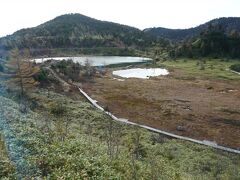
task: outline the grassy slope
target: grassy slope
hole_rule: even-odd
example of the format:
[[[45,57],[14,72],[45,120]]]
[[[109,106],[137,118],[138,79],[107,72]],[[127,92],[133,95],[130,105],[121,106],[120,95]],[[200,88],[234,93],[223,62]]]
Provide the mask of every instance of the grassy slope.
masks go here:
[[[158,177],[158,179],[214,179],[217,177],[224,179],[236,179],[240,177],[240,161],[239,156],[217,151],[213,149],[183,141],[167,139],[156,134],[140,129],[119,124],[114,122],[112,125],[115,130],[112,135],[120,145],[117,157],[111,158],[107,155],[107,139],[109,139],[109,127],[111,120],[103,114],[95,109],[88,103],[80,99],[76,100],[71,99],[59,94],[44,91],[40,91],[31,95],[39,104],[39,108],[32,112],[31,111],[19,121],[20,114],[17,109],[18,105],[12,100],[0,97],[0,100],[5,102],[6,106],[1,107],[5,113],[11,127],[14,131],[14,137],[22,140],[21,146],[29,150],[30,153],[26,157],[31,166],[36,168],[27,170],[26,177],[49,177],[52,179],[75,179],[81,178],[84,179],[132,179],[133,177],[147,179]],[[55,103],[60,103],[64,102],[65,106],[68,110],[68,114],[62,118],[49,115],[45,109],[49,109]],[[133,142],[139,132],[140,140],[139,151],[141,156],[138,160],[132,161],[132,153],[136,148]],[[66,120],[71,122],[68,128],[65,130]],[[65,140],[60,140],[64,134]]]

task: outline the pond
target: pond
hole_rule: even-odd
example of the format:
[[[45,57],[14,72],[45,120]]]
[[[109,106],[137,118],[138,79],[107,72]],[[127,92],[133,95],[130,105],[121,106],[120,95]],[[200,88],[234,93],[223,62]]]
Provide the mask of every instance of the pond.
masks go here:
[[[75,62],[77,62],[83,65],[84,65],[86,61],[89,61],[92,66],[102,66],[118,64],[131,63],[137,63],[150,61],[153,60],[149,58],[137,57],[131,57],[113,56],[82,56],[80,57],[60,57],[42,58],[32,60],[35,61],[37,63],[41,63],[48,60],[52,60],[51,59],[60,61],[66,59],[64,60],[68,60],[72,59]]]
[[[113,71],[113,75],[119,76],[125,78],[134,78],[149,79],[151,77],[163,75],[167,75],[169,74],[168,70],[160,68],[152,68],[148,69],[144,68],[132,68],[134,69],[129,69]]]

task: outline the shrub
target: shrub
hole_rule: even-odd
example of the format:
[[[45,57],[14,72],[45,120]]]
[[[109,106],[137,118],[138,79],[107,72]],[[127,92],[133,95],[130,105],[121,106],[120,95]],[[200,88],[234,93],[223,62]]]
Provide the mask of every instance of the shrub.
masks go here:
[[[52,104],[51,109],[50,108],[51,114],[53,114],[55,116],[61,116],[65,115],[67,111],[65,106],[62,105],[60,101],[59,103],[56,103]]]
[[[15,171],[13,164],[10,163],[10,161],[1,161],[0,164],[0,177],[4,178],[13,176],[13,175]]]
[[[48,77],[47,79],[47,74],[45,70],[41,69],[39,73],[37,75],[35,79],[40,82],[44,82],[47,81]]]
[[[230,69],[234,71],[240,72],[240,64],[234,64],[230,66]]]
[[[73,81],[79,81],[80,79],[79,75],[83,68],[83,66],[78,63],[73,62],[73,60],[64,60],[60,61],[50,67],[59,73],[63,74],[67,79],[71,79]]]
[[[2,64],[0,64],[0,72],[4,72],[4,68]]]

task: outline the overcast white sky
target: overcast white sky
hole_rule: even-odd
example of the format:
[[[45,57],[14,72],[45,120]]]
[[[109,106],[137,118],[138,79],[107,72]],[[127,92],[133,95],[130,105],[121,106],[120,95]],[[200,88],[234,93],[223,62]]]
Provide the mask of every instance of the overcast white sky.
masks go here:
[[[79,13],[101,20],[111,21],[136,27],[140,29],[151,27],[183,28],[187,28],[196,26],[214,18],[235,16],[240,18],[240,0],[0,0],[0,37],[14,32],[22,28],[33,27],[38,25],[60,15],[68,13]]]

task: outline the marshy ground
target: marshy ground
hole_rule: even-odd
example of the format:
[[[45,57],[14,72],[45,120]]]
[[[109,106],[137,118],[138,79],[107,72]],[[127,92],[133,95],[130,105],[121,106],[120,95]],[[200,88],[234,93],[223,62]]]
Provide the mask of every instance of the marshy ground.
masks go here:
[[[204,69],[199,68],[197,61],[189,61],[179,60],[175,62],[168,62],[158,63],[157,66],[166,66],[170,71],[170,75],[151,78],[149,80],[130,78],[123,81],[119,81],[113,78],[111,69],[105,77],[95,79],[95,83],[84,83],[84,90],[88,93],[102,105],[106,107],[114,114],[119,117],[128,119],[132,121],[147,125],[180,135],[190,137],[201,140],[206,140],[214,142],[218,144],[234,148],[240,148],[240,75],[227,71],[228,65],[234,62],[217,62],[214,60],[209,61],[204,64]]]

